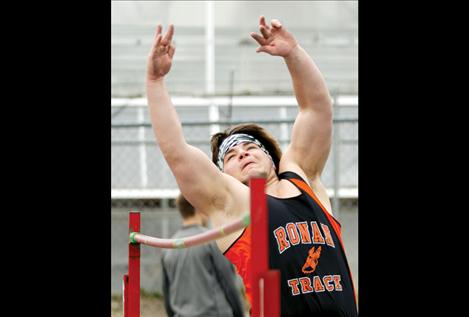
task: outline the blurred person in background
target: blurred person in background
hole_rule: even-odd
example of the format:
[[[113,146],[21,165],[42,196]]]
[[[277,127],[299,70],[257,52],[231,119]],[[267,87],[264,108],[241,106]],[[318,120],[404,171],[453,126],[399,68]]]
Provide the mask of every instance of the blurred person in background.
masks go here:
[[[266,189],[269,219],[269,268],[281,270],[281,316],[358,316],[354,287],[341,236],[340,225],[333,215],[330,200],[325,187],[320,179],[330,151],[333,122],[332,100],[323,77],[313,60],[281,22],[275,19],[268,25],[262,15],[259,21],[260,34],[254,33],[249,34],[259,45],[256,51],[283,58],[290,74],[299,109],[291,134],[291,142],[283,154],[277,142],[268,131],[255,123],[236,126],[211,136],[212,156],[211,160],[199,149],[186,143],[180,121],[165,84],[165,77],[170,70],[175,50],[173,43],[174,26],[170,24],[167,33],[162,35],[162,26],[158,24],[151,51],[148,56],[146,84],[148,104],[154,133],[160,148],[183,194],[197,210],[204,210],[214,227],[218,227],[238,219],[249,209],[249,179],[253,177],[266,177]],[[249,280],[250,238],[251,226],[216,241],[218,247],[235,266],[245,285],[247,295],[252,305],[251,286]]]
[[[182,317],[186,316],[195,317],[244,317],[244,309],[241,300],[241,291],[236,279],[236,273],[234,267],[223,255],[213,241],[202,245],[184,249],[164,249],[162,257],[163,290],[166,313],[171,317],[175,316]],[[207,230],[207,218],[204,213],[196,212],[193,206],[180,194],[176,202],[182,218],[182,226],[171,238],[182,238],[199,234]]]

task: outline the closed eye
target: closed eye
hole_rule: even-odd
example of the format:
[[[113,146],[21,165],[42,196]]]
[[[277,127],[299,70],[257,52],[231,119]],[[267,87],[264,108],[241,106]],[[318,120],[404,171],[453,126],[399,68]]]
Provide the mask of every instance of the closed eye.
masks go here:
[[[235,154],[233,150],[230,150],[225,157],[225,160],[228,161],[235,156]]]

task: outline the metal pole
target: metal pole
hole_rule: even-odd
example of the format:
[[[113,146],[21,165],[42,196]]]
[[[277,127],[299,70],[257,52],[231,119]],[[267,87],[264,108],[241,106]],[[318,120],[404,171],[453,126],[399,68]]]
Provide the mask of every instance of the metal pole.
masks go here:
[[[334,214],[336,219],[339,219],[340,211],[340,196],[339,198],[340,181],[340,127],[338,123],[334,123],[333,140],[333,154],[334,158],[333,160],[334,172],[333,177],[334,175],[334,187],[333,206]]]
[[[138,134],[139,141],[141,142],[139,147],[140,161],[140,171],[141,187],[146,189],[148,181],[147,176],[147,165],[146,146],[144,142],[145,140],[145,127],[143,126],[144,120],[144,116],[143,109],[141,106],[138,110],[138,120],[140,124],[142,124],[139,129]]]
[[[215,55],[214,20],[214,1],[207,1],[206,4],[205,44],[205,91],[206,95],[210,97],[215,94]],[[219,111],[218,104],[217,106],[212,99],[209,109],[209,120],[214,122],[219,121]],[[210,130],[211,135],[212,135],[220,131],[220,126],[212,123]]]
[[[230,81],[229,94],[229,102],[227,112],[226,120],[231,123],[232,117],[233,98],[234,90],[234,68],[230,69],[230,78],[229,83]]]
[[[280,142],[281,148],[284,152],[285,151],[287,147],[289,142],[288,127],[287,123],[283,122],[284,123],[280,123],[281,138]],[[283,106],[279,108],[279,116],[281,120],[285,121],[287,118],[287,110],[286,106]]]
[[[251,268],[251,282],[253,293],[252,317],[276,317],[280,316],[280,287],[279,289],[280,274],[278,270],[269,270],[269,245],[267,199],[266,201],[265,186],[266,180],[263,178],[254,178],[250,180],[250,203],[252,230],[251,239],[251,260],[250,264]]]
[[[128,317],[140,317],[140,244],[133,244],[129,242],[129,252],[128,275],[127,306]],[[129,214],[129,234],[132,232],[140,232],[140,212],[136,211],[131,211]]]
[[[205,33],[206,55],[205,63],[206,65],[206,86],[206,94],[210,96],[214,94],[215,90],[215,74],[214,67],[215,63],[214,58],[214,1],[206,1],[206,18]]]

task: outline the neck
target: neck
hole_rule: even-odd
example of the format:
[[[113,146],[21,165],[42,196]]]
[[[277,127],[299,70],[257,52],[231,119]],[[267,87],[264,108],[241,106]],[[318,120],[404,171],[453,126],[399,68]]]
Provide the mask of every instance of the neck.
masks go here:
[[[279,182],[279,180],[277,174],[275,173],[275,169],[272,168],[269,173],[270,174],[265,173],[257,175],[256,176],[258,177],[262,177],[266,179],[266,192],[268,192],[269,188],[273,186]],[[243,184],[247,186],[249,186],[249,180],[248,178],[244,181],[242,181]],[[253,177],[255,177],[254,176],[250,176]]]
[[[195,216],[187,218],[186,218],[182,220],[182,225],[185,226],[195,225],[199,225],[203,226],[202,221],[199,216]]]
[[[276,190],[275,185],[279,183],[279,180],[277,174],[276,174],[274,169],[272,169],[270,174],[269,175],[266,180],[266,194],[271,194],[275,193]]]

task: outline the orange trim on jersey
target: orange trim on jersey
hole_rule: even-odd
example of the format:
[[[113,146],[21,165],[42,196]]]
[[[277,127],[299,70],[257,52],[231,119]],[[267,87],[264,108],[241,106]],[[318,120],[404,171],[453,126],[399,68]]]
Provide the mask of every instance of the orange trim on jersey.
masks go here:
[[[337,220],[335,220],[332,216],[322,204],[312,190],[312,188],[306,183],[302,180],[293,178],[287,178],[299,187],[304,191],[309,194],[310,197],[318,204],[325,214],[332,226],[337,235],[341,245],[344,252],[345,254],[345,249],[342,241],[341,232],[340,226]],[[349,272],[351,277],[351,281],[354,295],[355,303],[357,303],[356,296],[356,295],[352,274],[349,267]]]
[[[241,275],[245,288],[245,293],[247,298],[252,308],[252,287],[250,281],[250,268],[249,264],[251,257],[251,225],[248,225],[242,233],[230,247],[223,253],[226,258],[235,266],[237,274]]]
[[[310,196],[321,208],[326,215],[333,228],[337,235],[342,245],[341,230],[339,223],[331,216],[331,215],[316,196],[312,190],[310,186],[303,181],[298,179],[290,178],[289,180],[293,182],[299,187],[310,195]]]

